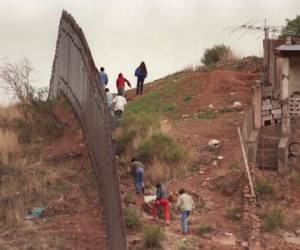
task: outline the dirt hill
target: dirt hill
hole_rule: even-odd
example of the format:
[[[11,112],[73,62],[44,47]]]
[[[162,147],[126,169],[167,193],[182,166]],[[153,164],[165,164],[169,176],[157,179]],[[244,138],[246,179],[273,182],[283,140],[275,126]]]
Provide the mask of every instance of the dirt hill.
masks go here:
[[[159,122],[161,132],[174,139],[174,143],[178,143],[186,156],[181,162],[173,163],[159,161],[145,162],[146,168],[145,182],[146,192],[151,193],[156,180],[163,180],[169,191],[175,193],[181,188],[185,188],[193,197],[197,204],[197,209],[190,217],[191,231],[187,237],[180,234],[180,218],[174,209],[174,202],[171,206],[171,226],[165,226],[163,220],[154,223],[143,203],[143,196],[135,194],[133,179],[129,171],[130,159],[138,153],[139,144],[143,143],[144,138],[138,137],[124,144],[129,148],[118,154],[117,158],[123,204],[125,211],[128,207],[137,213],[139,219],[130,217],[125,212],[125,222],[129,225],[127,229],[129,249],[144,249],[143,236],[143,227],[151,225],[159,225],[165,230],[165,238],[163,242],[163,249],[245,249],[241,245],[248,246],[249,227],[243,218],[245,211],[243,189],[247,182],[244,177],[243,164],[236,127],[241,125],[244,113],[251,105],[252,88],[260,76],[261,60],[247,58],[237,62],[218,65],[213,69],[203,69],[182,71],[145,85],[145,92],[143,96],[135,96],[134,90],[126,92],[129,102],[124,118],[124,125],[131,115],[138,115],[139,123],[145,117],[138,114],[145,113],[147,117],[155,117]],[[105,249],[105,235],[102,214],[101,202],[98,198],[98,186],[92,173],[84,140],[80,127],[70,107],[63,101],[56,105],[55,114],[65,124],[62,135],[47,141],[34,142],[20,146],[20,150],[16,153],[20,159],[26,159],[26,164],[21,168],[35,176],[39,176],[38,180],[26,197],[29,202],[23,203],[22,209],[15,206],[7,207],[2,204],[16,200],[16,196],[6,197],[1,194],[1,216],[5,215],[6,221],[0,229],[0,249]],[[298,249],[293,245],[281,244],[279,236],[265,236],[271,238],[274,244],[264,245],[264,249]],[[46,211],[42,217],[31,220],[24,219],[28,210],[38,206],[46,206]],[[211,149],[207,146],[210,139],[217,139],[221,145],[216,149]],[[11,220],[7,216],[7,209],[23,213]],[[1,171],[1,181],[10,176],[10,171]],[[123,124],[114,134],[117,141],[124,128]],[[155,126],[145,136],[151,137]],[[242,103],[238,108],[233,107],[235,102]],[[137,125],[133,123],[128,125],[131,130]],[[30,184],[25,181],[23,187]],[[140,223],[134,224],[137,219]]]

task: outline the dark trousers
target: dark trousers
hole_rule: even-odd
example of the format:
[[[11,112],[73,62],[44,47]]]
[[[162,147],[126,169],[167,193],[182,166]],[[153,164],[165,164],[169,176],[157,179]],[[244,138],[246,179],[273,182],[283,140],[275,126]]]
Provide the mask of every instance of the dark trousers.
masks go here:
[[[136,94],[136,95],[141,94],[142,96],[143,92],[143,88],[144,80],[146,78],[142,78],[138,77],[137,81]]]

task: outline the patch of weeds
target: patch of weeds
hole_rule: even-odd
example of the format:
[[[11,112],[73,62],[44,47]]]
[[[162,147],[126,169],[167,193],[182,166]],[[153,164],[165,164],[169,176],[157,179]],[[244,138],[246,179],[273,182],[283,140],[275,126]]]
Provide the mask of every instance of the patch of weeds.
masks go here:
[[[225,217],[233,221],[238,221],[242,219],[242,210],[239,208],[227,208],[225,212]]]
[[[138,212],[135,208],[125,208],[124,211],[124,217],[125,227],[133,229],[139,227],[141,224],[140,218]]]
[[[283,212],[280,208],[274,208],[268,212],[264,217],[263,224],[264,229],[269,232],[273,231],[283,226],[285,218],[285,216]]]
[[[235,162],[231,163],[229,167],[231,171],[240,171],[241,169],[240,163],[238,162]]]
[[[183,100],[185,101],[183,102],[189,102],[192,98],[192,96],[188,95],[189,96],[185,96]]]
[[[148,226],[144,228],[143,234],[143,238],[144,246],[147,248],[159,248],[160,250],[162,242],[165,236],[164,230],[161,227],[157,226]]]
[[[203,112],[199,114],[198,113],[198,118],[201,119],[212,119],[216,117],[217,115],[217,113],[211,110],[209,110],[204,112]]]
[[[262,199],[268,198],[274,195],[275,195],[274,187],[271,181],[265,178],[260,178],[262,179],[257,180],[254,187],[255,195],[256,193],[257,198]]]
[[[134,197],[133,193],[127,193],[125,197],[125,203],[129,205],[130,204],[135,204],[136,202],[135,195]]]
[[[210,225],[206,224],[201,224],[197,226],[196,230],[196,234],[199,236],[203,236],[205,234],[209,233],[213,231],[213,229]]]
[[[224,108],[219,111],[221,113],[229,113],[235,111],[233,109],[229,108]]]
[[[125,153],[126,150],[138,135],[139,136],[145,137],[149,131],[151,129],[158,130],[160,126],[159,120],[158,117],[148,114],[144,112],[134,113],[127,113],[125,112],[124,118],[121,123],[121,125],[122,131],[120,135],[118,135],[116,140],[117,142],[117,154],[120,154]]]
[[[176,110],[177,106],[177,104],[175,103],[162,103],[161,106],[161,110],[164,112],[168,112]]]
[[[184,238],[179,241],[176,249],[181,250],[191,250],[195,249],[195,246],[192,241],[186,238]]]
[[[137,149],[137,158],[145,162],[149,162],[153,160],[155,158],[169,162],[178,162],[184,158],[185,156],[185,151],[183,147],[179,144],[175,142],[173,138],[165,134],[161,133],[158,133],[154,134],[150,137],[142,141],[138,148]]]
[[[198,172],[200,169],[200,165],[194,164],[192,165],[188,168],[190,172]]]

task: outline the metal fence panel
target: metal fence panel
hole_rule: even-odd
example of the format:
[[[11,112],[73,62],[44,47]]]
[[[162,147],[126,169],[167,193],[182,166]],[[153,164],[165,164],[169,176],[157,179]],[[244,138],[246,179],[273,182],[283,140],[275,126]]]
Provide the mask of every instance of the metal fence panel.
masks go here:
[[[100,85],[98,78],[98,72],[95,66],[89,47],[82,31],[71,15],[63,11],[60,22],[50,85],[49,96],[52,97],[63,95],[69,100],[77,116],[82,127],[85,138],[87,144],[92,165],[102,189],[101,191],[102,195],[101,199],[104,204],[104,213],[107,235],[107,239],[108,249],[117,250],[127,249],[126,242],[126,235],[122,212],[117,171],[114,157],[111,134],[110,119],[106,102],[106,96],[103,89]],[[98,247],[103,250],[103,245]]]

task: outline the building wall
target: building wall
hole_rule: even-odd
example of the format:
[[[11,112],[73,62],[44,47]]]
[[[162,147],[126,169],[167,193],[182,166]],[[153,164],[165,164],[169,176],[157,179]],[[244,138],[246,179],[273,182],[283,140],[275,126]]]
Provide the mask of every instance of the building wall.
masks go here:
[[[300,58],[298,57],[292,57],[290,58],[289,77],[289,95],[296,91],[300,92]]]

